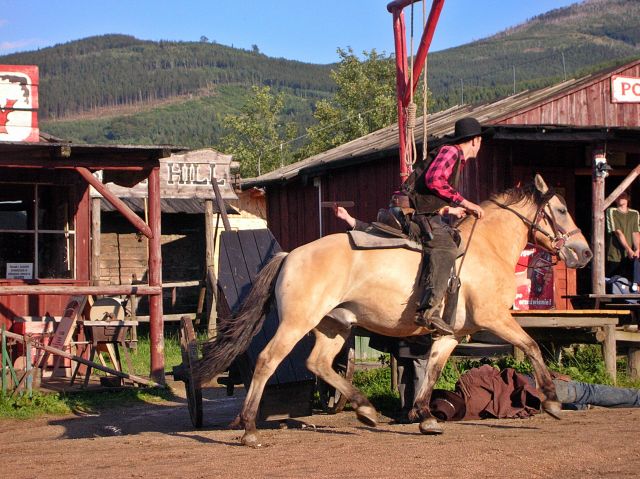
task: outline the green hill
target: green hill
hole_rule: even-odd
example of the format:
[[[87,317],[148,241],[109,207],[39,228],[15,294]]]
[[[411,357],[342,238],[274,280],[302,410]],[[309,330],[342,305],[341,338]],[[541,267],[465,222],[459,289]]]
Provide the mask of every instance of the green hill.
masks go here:
[[[330,75],[331,65],[317,65],[268,57],[256,51],[248,51],[208,42],[151,42],[124,35],[107,35],[83,39],[36,51],[1,56],[0,64],[37,64],[40,68],[40,123],[43,131],[79,142],[106,143],[170,143],[193,147],[217,145],[222,131],[224,115],[238,112],[252,85],[267,85],[285,94],[288,120],[298,123],[300,133],[313,122],[312,112],[317,99],[330,97],[336,89]],[[429,54],[429,87],[433,95],[435,111],[462,103],[474,103],[493,100],[517,91],[544,86],[640,56],[640,0],[588,0],[565,8],[557,9],[490,37],[458,47]]]

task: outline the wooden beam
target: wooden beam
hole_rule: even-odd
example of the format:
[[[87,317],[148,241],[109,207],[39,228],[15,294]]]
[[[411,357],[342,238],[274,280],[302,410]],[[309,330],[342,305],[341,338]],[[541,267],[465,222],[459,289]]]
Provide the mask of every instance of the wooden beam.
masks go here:
[[[152,232],[148,225],[129,208],[123,201],[108,190],[106,186],[93,176],[89,170],[83,167],[76,167],[75,170],[92,186],[112,205],[139,231],[147,237],[152,239]]]
[[[101,201],[100,198],[91,198],[91,205],[91,272],[92,284],[97,287],[100,283],[100,266],[101,244],[101,209],[100,205]]]
[[[5,295],[110,295],[131,295],[150,296],[162,294],[162,286],[136,285],[86,286],[62,285],[33,285],[25,284],[18,286],[0,286],[0,296]]]
[[[230,223],[227,214],[226,210],[226,206],[224,203],[216,178],[211,179],[213,189],[215,194],[216,203],[217,205],[223,220],[223,224],[226,231],[231,231]]]
[[[148,179],[148,189],[149,223],[152,229],[152,233],[149,238],[148,272],[149,286],[162,288],[161,226],[161,212],[160,171],[159,166],[152,169]],[[150,343],[150,376],[161,384],[165,383],[164,371],[165,367],[164,348],[162,295],[156,295],[149,298],[150,325],[149,329]]]
[[[592,291],[595,294],[605,294],[605,248],[604,244],[605,234],[604,202],[605,186],[605,176],[596,170],[596,158],[600,153],[594,151],[592,181],[592,247],[593,255],[591,271]]]
[[[628,188],[631,184],[640,174],[640,164],[634,168],[620,184],[604,201],[602,207],[604,211],[617,199],[620,194]]]

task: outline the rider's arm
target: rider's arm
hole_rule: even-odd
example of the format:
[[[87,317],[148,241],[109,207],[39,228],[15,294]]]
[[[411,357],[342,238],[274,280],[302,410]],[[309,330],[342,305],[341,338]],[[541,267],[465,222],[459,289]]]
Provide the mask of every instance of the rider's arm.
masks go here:
[[[425,173],[425,186],[440,197],[451,202],[455,205],[459,205],[464,199],[460,193],[448,183],[453,171],[454,167],[458,159],[458,154],[463,155],[456,146],[443,146]]]

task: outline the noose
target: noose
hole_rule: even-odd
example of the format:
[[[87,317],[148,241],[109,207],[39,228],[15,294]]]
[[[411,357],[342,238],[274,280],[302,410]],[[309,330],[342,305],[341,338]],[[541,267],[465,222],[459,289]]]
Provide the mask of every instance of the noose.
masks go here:
[[[404,160],[407,167],[407,171],[412,171],[417,154],[417,150],[415,140],[415,130],[417,106],[414,102],[413,93],[413,78],[414,56],[413,49],[414,27],[414,3],[411,3],[411,10],[410,46],[411,58],[409,72],[409,80],[408,84],[410,91],[410,98],[409,103],[406,108],[406,117],[405,144],[408,146],[405,151],[405,156]]]

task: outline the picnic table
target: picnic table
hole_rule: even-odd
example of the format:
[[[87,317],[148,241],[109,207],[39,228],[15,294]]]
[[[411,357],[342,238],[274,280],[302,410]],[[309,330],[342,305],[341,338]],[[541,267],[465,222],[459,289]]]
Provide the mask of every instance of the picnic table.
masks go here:
[[[618,325],[631,322],[632,312],[628,309],[577,309],[575,310],[532,310],[512,311],[512,315],[521,326],[539,343],[552,343],[558,345],[563,345],[575,343],[594,344],[601,344],[606,369],[615,383],[616,375],[616,361],[618,350],[626,349],[629,362],[629,373],[632,377],[638,374],[640,363],[640,333],[636,327],[622,327]]]

